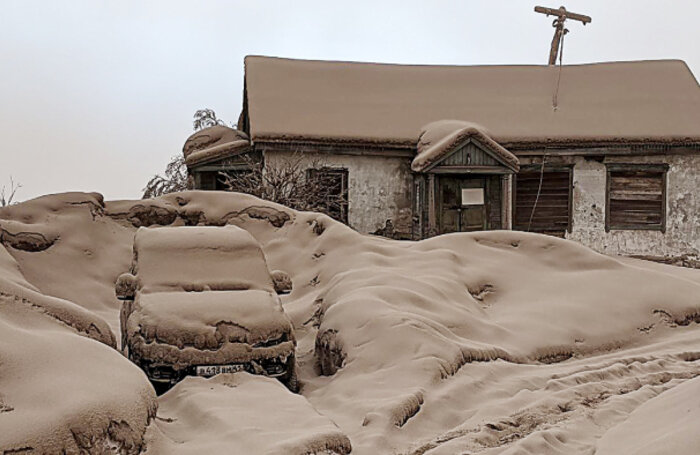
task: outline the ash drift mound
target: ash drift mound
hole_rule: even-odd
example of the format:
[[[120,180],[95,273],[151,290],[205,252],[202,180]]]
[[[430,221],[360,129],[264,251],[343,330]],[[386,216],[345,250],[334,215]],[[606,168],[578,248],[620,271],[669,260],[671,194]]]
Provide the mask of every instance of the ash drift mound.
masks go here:
[[[607,257],[572,242],[533,234],[498,232],[447,235],[419,242],[401,242],[361,235],[323,215],[298,212],[244,195],[213,192],[182,192],[153,200],[105,202],[93,194],[48,196],[0,211],[3,241],[25,278],[45,295],[63,298],[84,312],[104,319],[116,334],[119,306],[111,289],[115,280],[129,266],[133,233],[138,226],[234,224],[249,231],[262,244],[270,269],[286,270],[292,278],[295,290],[282,301],[294,322],[303,398],[351,439],[353,453],[591,453],[599,447],[607,451],[614,435],[625,433],[628,440],[656,418],[654,401],[674,402],[698,389],[689,382],[700,373],[700,276],[694,272]],[[167,397],[168,418],[179,420],[180,424],[166,428],[162,437],[177,440],[182,451],[195,453],[202,445],[200,423],[177,414],[194,388],[188,381],[188,394],[176,387]],[[44,237],[50,245],[30,251],[15,240],[20,231]],[[9,412],[0,413],[0,424],[14,429],[20,422]],[[270,412],[270,402],[249,409],[250,414]],[[323,433],[329,426],[306,428],[304,436]],[[60,413],[51,415],[59,423],[65,419]],[[233,431],[225,438],[245,438]],[[679,434],[692,434],[692,424]]]
[[[90,275],[71,274],[72,264],[77,263],[69,234],[63,250],[53,249],[63,234],[61,229],[70,226],[79,229],[92,223],[82,221],[84,209],[71,206],[76,201],[98,203],[94,197],[86,195],[62,195],[33,202],[23,207],[15,206],[0,211],[0,228],[2,244],[0,248],[0,453],[102,453],[110,448],[124,454],[138,454],[143,448],[143,438],[146,428],[156,411],[156,397],[150,385],[141,372],[115,350],[115,337],[108,324],[97,314],[88,294],[83,296],[87,304],[82,306],[60,297],[79,293],[84,281],[90,281]],[[43,264],[37,274],[24,264],[35,260],[38,253]],[[55,226],[52,220],[61,218],[64,224]],[[52,268],[59,265],[63,272],[53,273]],[[46,292],[45,285],[52,286],[53,292]],[[63,251],[67,254],[56,257],[55,253]]]

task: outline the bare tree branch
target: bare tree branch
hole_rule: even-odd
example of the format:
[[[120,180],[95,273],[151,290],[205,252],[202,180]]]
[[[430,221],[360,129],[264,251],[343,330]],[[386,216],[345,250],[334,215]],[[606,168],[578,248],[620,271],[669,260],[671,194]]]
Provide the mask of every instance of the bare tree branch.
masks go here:
[[[173,156],[165,169],[165,177],[157,174],[150,179],[143,191],[143,199],[151,198],[174,192],[183,191],[188,189],[188,174],[183,155]]]
[[[299,151],[289,158],[277,160],[274,165],[267,162],[263,165],[247,155],[243,157],[249,169],[235,172],[221,172],[220,176],[228,191],[247,193],[266,200],[278,203],[297,210],[321,212],[347,223],[347,196],[342,180],[342,172],[328,167],[319,160],[314,160],[309,163]]]
[[[218,119],[214,110],[207,108],[195,111],[193,125],[195,132],[205,128],[217,125],[225,125],[225,121]]]
[[[0,207],[5,207],[17,202],[14,201],[17,190],[22,187],[22,185],[14,181],[12,176],[10,176],[10,186],[8,191],[4,184],[0,190]]]

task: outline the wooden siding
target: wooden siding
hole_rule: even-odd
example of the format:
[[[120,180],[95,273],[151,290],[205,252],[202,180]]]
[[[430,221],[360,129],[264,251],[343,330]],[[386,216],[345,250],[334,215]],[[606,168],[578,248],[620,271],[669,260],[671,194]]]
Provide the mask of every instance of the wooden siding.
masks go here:
[[[523,170],[515,176],[514,187],[514,211],[513,230],[547,233],[558,235],[563,235],[565,231],[570,230],[571,210],[571,169],[567,168],[552,170],[546,170],[542,174],[542,185],[539,196],[537,195],[540,182],[541,170],[533,168]]]
[[[413,210],[413,240],[419,240],[428,237],[429,220],[427,207],[429,203],[427,187],[428,183],[427,178],[423,175],[419,174],[414,177]]]
[[[444,159],[440,164],[440,166],[500,166],[502,165],[491,156],[472,142],[469,142],[459,149]]]
[[[488,209],[488,229],[502,229],[502,215],[501,211],[502,201],[502,188],[503,180],[498,176],[492,176],[488,178],[486,190],[486,197],[488,201],[487,207]]]
[[[619,166],[609,165],[607,172],[606,230],[665,230],[665,194],[666,168],[657,166]]]

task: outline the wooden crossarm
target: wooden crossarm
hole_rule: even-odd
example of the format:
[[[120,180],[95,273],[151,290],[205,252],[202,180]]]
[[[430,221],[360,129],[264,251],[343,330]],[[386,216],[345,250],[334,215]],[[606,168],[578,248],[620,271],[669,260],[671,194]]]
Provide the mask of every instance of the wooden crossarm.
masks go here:
[[[552,15],[560,18],[561,19],[571,19],[579,21],[583,23],[584,25],[592,21],[591,17],[584,15],[571,12],[567,11],[563,6],[558,9],[536,6],[534,10],[539,13],[545,14],[548,16]]]

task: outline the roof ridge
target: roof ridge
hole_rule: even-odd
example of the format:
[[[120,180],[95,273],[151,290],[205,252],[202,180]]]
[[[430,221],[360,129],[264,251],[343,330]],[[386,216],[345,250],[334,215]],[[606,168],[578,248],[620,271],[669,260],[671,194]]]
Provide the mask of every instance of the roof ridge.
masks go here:
[[[381,66],[398,67],[433,68],[492,68],[496,67],[513,68],[531,67],[536,68],[553,66],[546,64],[524,63],[482,63],[470,64],[448,63],[412,63],[342,60],[312,59],[288,57],[254,54],[249,54],[244,57],[244,63],[251,59],[259,59],[285,61],[301,63],[318,63]],[[577,63],[561,65],[564,67],[584,67],[602,65],[645,64],[654,63],[680,63],[690,70],[684,59],[669,58],[666,59],[615,60]]]

